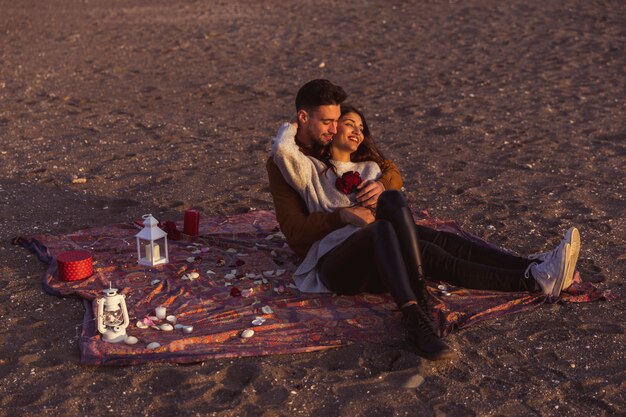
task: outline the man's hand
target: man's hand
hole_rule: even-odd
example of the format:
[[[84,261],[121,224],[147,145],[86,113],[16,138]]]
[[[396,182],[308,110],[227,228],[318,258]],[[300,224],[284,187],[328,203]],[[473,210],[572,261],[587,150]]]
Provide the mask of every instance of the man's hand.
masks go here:
[[[376,207],[377,201],[380,195],[385,189],[382,183],[378,181],[366,180],[357,186],[358,191],[356,195],[356,199],[362,206],[369,207]]]
[[[375,220],[374,216],[371,210],[365,207],[357,206],[352,207],[348,207],[340,209],[340,216],[342,221],[347,224],[351,224],[358,227],[363,227],[371,223]]]

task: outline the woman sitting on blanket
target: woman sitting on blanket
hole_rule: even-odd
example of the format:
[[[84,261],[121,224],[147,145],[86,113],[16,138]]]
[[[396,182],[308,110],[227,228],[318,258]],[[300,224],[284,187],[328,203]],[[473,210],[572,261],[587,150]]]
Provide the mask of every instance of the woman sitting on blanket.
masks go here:
[[[439,231],[415,224],[410,210],[402,194],[394,189],[381,193],[375,209],[375,221],[362,227],[347,225],[332,232],[313,244],[294,275],[297,286],[302,292],[331,292],[348,295],[364,292],[376,293],[389,292],[402,312],[402,322],[408,338],[422,356],[433,360],[453,357],[453,351],[436,335],[427,304],[424,275],[443,280],[460,287],[490,290],[543,292],[546,296],[557,297],[562,290],[571,284],[580,248],[579,230],[571,228],[556,249],[533,259],[520,257],[483,246],[456,234]],[[309,212],[330,211],[355,205],[355,185],[361,181],[374,181],[381,175],[380,164],[385,160],[374,142],[363,113],[353,107],[341,104],[341,115],[337,125],[337,131],[319,159],[301,153],[295,140],[298,125],[285,123],[273,140],[272,157],[285,179],[300,195],[306,203]]]

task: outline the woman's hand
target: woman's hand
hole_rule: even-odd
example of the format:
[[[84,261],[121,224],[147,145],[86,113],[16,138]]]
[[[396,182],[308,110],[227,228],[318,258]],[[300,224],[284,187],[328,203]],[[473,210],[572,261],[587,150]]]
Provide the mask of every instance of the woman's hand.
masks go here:
[[[380,181],[366,180],[357,186],[358,191],[356,195],[356,199],[362,206],[367,207],[376,207],[377,201],[380,195],[386,189]]]
[[[340,216],[342,221],[346,224],[350,224],[359,227],[363,227],[371,223],[375,220],[372,210],[368,208],[360,206],[353,206],[340,209]]]

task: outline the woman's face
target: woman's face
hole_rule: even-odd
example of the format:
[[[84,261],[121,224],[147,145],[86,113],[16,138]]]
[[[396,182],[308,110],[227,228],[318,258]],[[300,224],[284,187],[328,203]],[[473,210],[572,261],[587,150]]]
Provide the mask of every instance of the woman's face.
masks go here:
[[[364,139],[363,130],[363,125],[361,117],[356,113],[350,112],[342,116],[339,120],[337,128],[337,133],[333,136],[333,140],[331,146],[338,151],[350,153],[350,154],[356,151]]]

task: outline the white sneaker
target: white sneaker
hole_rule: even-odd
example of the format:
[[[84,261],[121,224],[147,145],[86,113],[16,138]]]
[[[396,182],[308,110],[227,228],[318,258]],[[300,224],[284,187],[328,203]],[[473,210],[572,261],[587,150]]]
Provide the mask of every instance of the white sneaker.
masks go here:
[[[571,256],[572,248],[570,244],[563,241],[555,250],[547,254],[544,262],[538,264],[534,262],[530,264],[525,273],[525,277],[529,278],[529,272],[540,286],[544,295],[557,298],[563,288],[566,277],[566,273],[571,269],[569,260]],[[570,273],[573,275],[573,271]]]
[[[545,262],[553,256],[555,251],[559,250],[562,245],[567,244],[571,246],[570,254],[568,260],[568,267],[565,273],[562,289],[566,289],[570,287],[572,282],[575,269],[580,252],[581,243],[580,242],[580,233],[576,227],[571,227],[566,233],[563,240],[560,243],[553,251],[532,254],[528,256],[528,259],[540,262]]]

